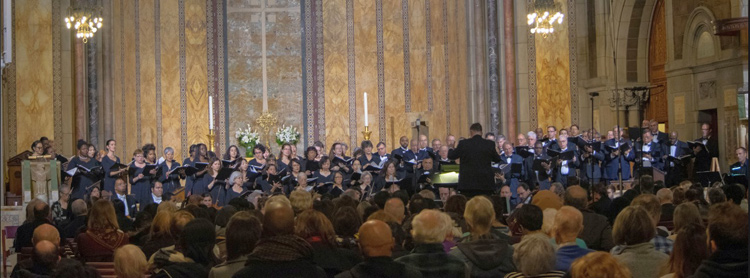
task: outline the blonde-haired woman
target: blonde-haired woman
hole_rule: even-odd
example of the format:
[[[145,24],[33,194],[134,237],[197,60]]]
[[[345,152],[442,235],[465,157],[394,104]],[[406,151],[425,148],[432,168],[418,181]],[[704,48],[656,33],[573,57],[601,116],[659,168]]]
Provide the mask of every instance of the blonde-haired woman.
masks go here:
[[[613,256],[606,252],[599,251],[590,253],[574,261],[571,266],[570,272],[571,278],[630,278],[631,274],[628,268],[613,257]]]
[[[144,254],[139,247],[129,244],[121,247],[116,250],[114,256],[114,271],[118,278],[143,278],[148,266],[146,258]]]
[[[76,239],[80,259],[85,262],[108,262],[113,260],[114,251],[119,247],[129,243],[128,235],[119,229],[114,208],[112,204],[109,200],[98,200],[93,204],[89,215],[86,232],[79,234]]]

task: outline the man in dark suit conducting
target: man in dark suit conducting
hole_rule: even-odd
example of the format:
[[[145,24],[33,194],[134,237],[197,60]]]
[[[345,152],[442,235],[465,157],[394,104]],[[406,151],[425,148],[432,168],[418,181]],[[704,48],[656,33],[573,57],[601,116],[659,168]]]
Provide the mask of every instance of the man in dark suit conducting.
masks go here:
[[[497,153],[494,142],[482,138],[482,126],[478,123],[473,123],[470,128],[471,138],[459,141],[458,146],[448,154],[448,158],[452,160],[460,159],[459,180],[457,190],[469,198],[479,195],[491,195],[495,190],[494,173],[491,166],[491,162],[501,162],[500,155]]]

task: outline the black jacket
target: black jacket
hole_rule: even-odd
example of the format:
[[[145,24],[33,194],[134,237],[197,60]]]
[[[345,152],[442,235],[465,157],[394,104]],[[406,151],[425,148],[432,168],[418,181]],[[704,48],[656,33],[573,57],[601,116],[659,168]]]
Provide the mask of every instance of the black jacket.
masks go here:
[[[602,215],[586,210],[582,210],[584,227],[579,236],[586,244],[589,249],[604,251],[608,251],[614,247],[614,244],[612,236],[612,229],[606,217]]]
[[[491,166],[491,162],[501,162],[500,156],[495,149],[495,142],[484,139],[480,135],[476,135],[471,138],[459,141],[458,146],[453,151],[449,152],[448,158],[452,160],[460,159],[461,166],[459,172],[458,190],[481,190],[490,191],[494,190],[494,173]]]
[[[168,265],[163,268],[158,272],[150,277],[157,278],[195,278],[208,277],[210,269],[207,268],[200,264],[191,262],[181,262]]]
[[[748,249],[744,248],[740,250],[718,250],[707,259],[702,262],[692,277],[695,278],[711,278],[748,277]]]
[[[422,274],[416,269],[410,266],[395,261],[389,257],[374,257],[370,258],[367,258],[362,262],[354,266],[354,267],[335,276],[337,278],[353,278],[357,277],[362,278],[396,278],[400,277],[411,278],[417,278],[422,277]]]
[[[312,278],[313,277],[322,278],[327,276],[324,270],[316,265],[309,259],[302,258],[292,261],[272,261],[250,260],[246,263],[245,268],[235,273],[234,278],[253,277],[272,277],[276,278],[293,277],[303,278],[308,277]]]

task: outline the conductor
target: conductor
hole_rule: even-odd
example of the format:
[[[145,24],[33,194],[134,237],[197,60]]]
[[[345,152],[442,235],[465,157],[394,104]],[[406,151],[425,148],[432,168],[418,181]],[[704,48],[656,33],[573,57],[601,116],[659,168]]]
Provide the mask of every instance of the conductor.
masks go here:
[[[495,148],[495,142],[482,138],[482,127],[480,123],[475,123],[470,126],[471,138],[460,141],[455,149],[449,152],[448,158],[452,160],[460,159],[460,163],[459,178],[457,190],[468,198],[479,195],[491,195],[495,189],[494,173],[490,163],[495,162],[500,162],[501,159]]]

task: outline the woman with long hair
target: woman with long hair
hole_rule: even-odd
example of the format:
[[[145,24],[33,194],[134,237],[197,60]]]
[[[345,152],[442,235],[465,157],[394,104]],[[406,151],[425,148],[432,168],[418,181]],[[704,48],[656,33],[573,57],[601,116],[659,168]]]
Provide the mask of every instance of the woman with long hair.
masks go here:
[[[239,150],[239,149],[236,145],[232,145],[227,148],[227,150],[224,154],[222,159],[230,162],[230,167],[235,167],[239,161],[240,160],[244,160],[241,156]]]
[[[209,161],[207,168],[208,170],[206,175],[204,175],[200,182],[195,186],[194,190],[194,194],[198,194],[196,190],[200,191],[201,194],[205,193],[209,193],[212,198],[212,205],[215,205],[220,202],[219,199],[223,199],[222,193],[224,192],[222,189],[224,184],[216,179],[221,168],[221,161],[214,158]]]
[[[292,155],[292,151],[291,144],[287,143],[284,143],[281,147],[278,158],[277,157],[277,162],[280,162],[285,166],[289,165],[294,158]]]
[[[374,182],[374,186],[373,191],[377,191],[386,190],[390,193],[400,190],[399,186],[396,182],[400,181],[402,177],[398,174],[395,161],[387,161],[381,170]],[[391,185],[387,189],[386,187],[387,183]]]
[[[128,235],[119,229],[119,227],[114,208],[111,202],[107,200],[98,200],[92,206],[89,214],[86,228],[86,232],[80,234],[75,238],[78,246],[79,258],[85,262],[103,262],[112,261],[115,249],[129,243]]]
[[[709,252],[706,242],[707,242],[706,229],[701,223],[691,223],[681,227],[674,242],[673,249],[668,261],[664,266],[661,272],[662,275],[667,274],[671,274],[661,277],[674,278],[680,278],[689,277],[693,275],[704,259],[708,258]]]
[[[357,254],[350,250],[338,248],[336,241],[336,234],[333,226],[330,220],[321,212],[312,209],[308,209],[301,212],[295,219],[295,234],[306,241],[312,246],[313,258],[315,264],[322,268],[331,276],[335,275],[351,268],[359,261]]]

